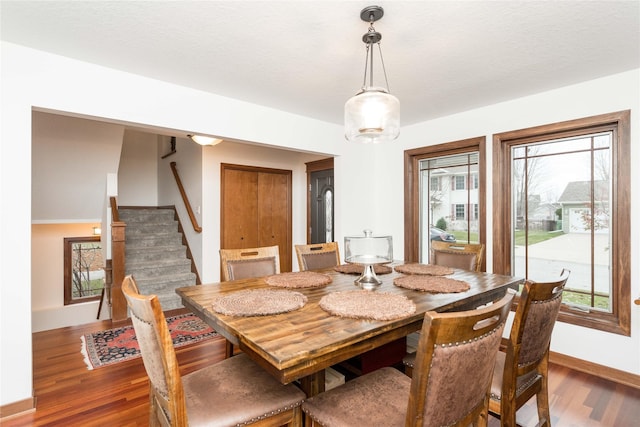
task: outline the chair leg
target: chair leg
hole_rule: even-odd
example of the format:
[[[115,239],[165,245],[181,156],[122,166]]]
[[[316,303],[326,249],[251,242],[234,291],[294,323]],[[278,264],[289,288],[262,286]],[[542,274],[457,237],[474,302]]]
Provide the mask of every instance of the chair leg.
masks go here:
[[[503,401],[501,405],[500,422],[501,427],[517,427],[516,420],[516,416],[515,399],[507,402]]]
[[[541,390],[536,394],[537,408],[539,421],[538,426],[544,426],[551,427],[549,404],[548,393],[548,386],[547,379],[546,375],[542,377],[541,386]]]
[[[487,400],[484,408],[480,414],[478,416],[477,420],[473,423],[475,427],[487,427],[488,425],[488,400]]]
[[[161,423],[158,417],[158,412],[159,408],[156,400],[154,396],[154,391],[152,385],[150,385],[149,396],[150,396],[149,421],[149,427],[160,427]]]
[[[413,371],[413,367],[407,366],[405,364],[404,369],[405,375],[406,375],[411,378],[412,378]]]
[[[303,413],[300,405],[299,407],[294,408],[293,417],[292,424],[291,422],[291,427],[302,427],[306,424],[303,424]]]

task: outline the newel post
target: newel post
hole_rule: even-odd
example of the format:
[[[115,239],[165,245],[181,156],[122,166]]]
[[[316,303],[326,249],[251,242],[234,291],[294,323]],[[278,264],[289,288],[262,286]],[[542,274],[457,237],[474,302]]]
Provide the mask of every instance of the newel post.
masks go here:
[[[117,222],[112,222],[112,264],[113,268],[112,301],[112,322],[125,321],[128,317],[127,305],[121,288],[125,273],[125,234],[126,224],[119,221]]]

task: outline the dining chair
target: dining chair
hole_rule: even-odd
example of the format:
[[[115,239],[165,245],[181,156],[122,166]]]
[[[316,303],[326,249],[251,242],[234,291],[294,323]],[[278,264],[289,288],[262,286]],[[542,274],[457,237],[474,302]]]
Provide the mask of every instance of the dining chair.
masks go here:
[[[238,425],[275,426],[286,425],[298,427],[302,425],[302,414],[300,406],[305,397],[304,393],[293,384],[283,385],[251,360],[247,355],[241,354],[181,376],[169,329],[157,295],[141,295],[133,277],[129,275],[123,279],[122,289],[129,307],[133,325],[145,368],[150,381],[150,426],[171,426]]]
[[[504,341],[496,360],[489,406],[490,413],[500,418],[502,426],[516,427],[516,411],[534,396],[536,397],[539,426],[551,426],[548,395],[548,363],[550,342],[553,330],[560,308],[564,288],[571,271],[564,269],[558,280],[547,282],[526,281],[518,301],[509,337]]]
[[[483,244],[458,243],[438,241],[431,241],[430,262],[432,264],[441,265],[454,268],[458,268],[470,271],[480,272],[482,268],[482,262],[485,248]]]
[[[484,244],[469,244],[439,241],[431,241],[430,260],[431,264],[439,265],[473,271],[480,272],[482,268],[482,262],[484,251]],[[415,352],[409,352],[403,359],[403,363],[406,374],[411,377],[415,360]],[[416,335],[420,333],[414,333],[409,336],[410,341],[417,341]]]
[[[305,416],[305,426],[365,426],[450,426],[487,425],[489,394],[493,370],[504,327],[515,292],[511,290],[500,301],[481,309],[446,313],[426,312],[417,352],[415,375],[410,378],[395,368],[385,367],[352,380],[336,388],[309,398],[301,405]]]
[[[279,245],[272,246],[238,249],[220,249],[220,256],[222,276],[222,281],[236,280],[266,276],[280,273]],[[234,356],[234,351],[233,344],[226,339],[225,354],[227,358]]]
[[[220,255],[222,275],[222,281],[234,280],[259,277],[276,274],[280,273],[279,245],[273,246],[238,249],[220,249]]]
[[[295,245],[296,254],[300,271],[305,271],[337,266],[340,265],[340,259],[338,243],[336,242],[327,242],[325,243],[299,245]]]

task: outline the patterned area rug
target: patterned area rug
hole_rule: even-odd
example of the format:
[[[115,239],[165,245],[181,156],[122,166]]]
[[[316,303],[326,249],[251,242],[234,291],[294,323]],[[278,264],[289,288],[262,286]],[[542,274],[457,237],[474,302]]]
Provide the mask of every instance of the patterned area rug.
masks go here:
[[[118,328],[87,334],[81,336],[82,346],[81,352],[89,370],[140,357],[141,355],[133,326],[125,326]],[[184,314],[179,316],[167,317],[167,321],[174,345],[177,348],[219,335],[213,329],[193,314]]]

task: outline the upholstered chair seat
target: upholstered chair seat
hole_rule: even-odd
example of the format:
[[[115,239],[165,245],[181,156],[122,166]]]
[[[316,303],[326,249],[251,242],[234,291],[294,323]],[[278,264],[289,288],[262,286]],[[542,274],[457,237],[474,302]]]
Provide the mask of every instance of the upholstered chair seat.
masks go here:
[[[321,394],[308,401],[305,405],[304,410],[308,417],[324,426],[334,426],[345,425],[343,420],[348,420],[348,425],[377,427],[392,426],[403,426],[406,418],[407,406],[411,385],[411,378],[394,368],[385,367],[347,382],[330,392]]]
[[[242,425],[250,421],[262,420],[279,413],[284,413],[298,407],[305,396],[302,392],[293,385],[283,386],[247,356],[241,353],[232,358],[226,359],[213,365],[186,375],[182,377],[189,426],[212,426],[212,420],[216,420],[216,425]]]
[[[286,426],[300,427],[302,422],[301,404],[306,395],[293,384],[283,385],[250,359],[246,354],[239,354],[183,376],[181,376],[169,329],[157,296],[153,295],[140,295],[133,276],[126,276],[123,282],[122,289],[131,313],[131,318],[139,344],[144,366],[150,381],[150,414],[149,425],[178,427],[195,426],[235,426],[256,424],[260,426]]]
[[[414,376],[410,378],[394,368],[385,367],[357,378],[333,389],[307,399],[302,406],[305,416],[305,426],[416,426],[450,426],[487,425],[489,394],[495,358],[500,344],[505,323],[514,295],[510,290],[505,297],[491,306],[476,310],[451,313],[426,312],[416,358]]]

